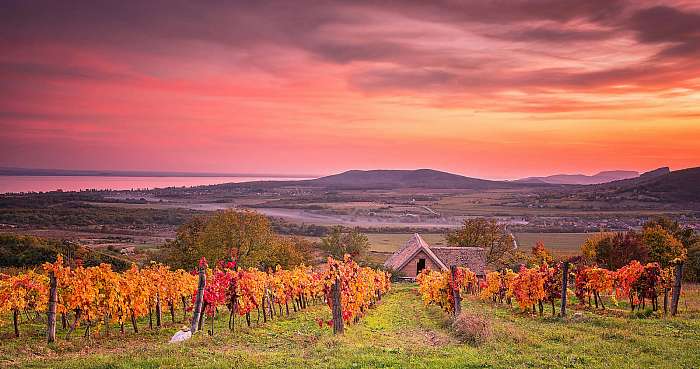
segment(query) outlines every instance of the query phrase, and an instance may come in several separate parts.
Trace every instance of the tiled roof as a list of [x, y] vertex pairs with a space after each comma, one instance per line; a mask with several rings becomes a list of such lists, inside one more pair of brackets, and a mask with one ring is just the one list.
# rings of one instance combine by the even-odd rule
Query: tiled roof
[[467, 247], [430, 247], [423, 239], [420, 235], [416, 233], [398, 250], [394, 253], [385, 261], [384, 265], [395, 270], [399, 270], [406, 264], [414, 258], [416, 254], [422, 250], [431, 258], [434, 263], [444, 270], [448, 269], [450, 265], [465, 266], [478, 275], [483, 275], [486, 263], [486, 256], [484, 248]]
[[484, 248], [466, 247], [432, 247], [431, 249], [438, 258], [448, 267], [453, 265], [466, 267], [478, 275], [483, 275], [486, 262], [486, 254]]
[[411, 261], [416, 254], [422, 250], [424, 252], [439, 266], [444, 269], [447, 269], [446, 265], [439, 259], [419, 234], [415, 233], [404, 245], [387, 259], [384, 264], [387, 267], [397, 270], [401, 269], [404, 265]]

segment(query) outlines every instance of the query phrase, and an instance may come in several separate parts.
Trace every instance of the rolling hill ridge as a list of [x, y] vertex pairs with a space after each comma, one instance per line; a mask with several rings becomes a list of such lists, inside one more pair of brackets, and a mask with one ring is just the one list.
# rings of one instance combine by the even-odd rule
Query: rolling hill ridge
[[603, 184], [588, 186], [578, 193], [595, 194], [611, 199], [634, 199], [648, 201], [676, 203], [700, 203], [700, 167], [671, 171], [665, 167], [644, 173], [637, 178], [615, 181]]
[[594, 175], [574, 174], [561, 174], [539, 177], [529, 177], [513, 181], [520, 183], [541, 183], [558, 184], [581, 185], [599, 184], [613, 181], [638, 177], [639, 173], [635, 171], [613, 170], [615, 171], [603, 171]]
[[418, 169], [416, 170], [351, 170], [338, 174], [300, 182], [308, 185], [350, 189], [354, 188], [363, 189], [386, 189], [409, 188], [456, 189], [483, 189], [514, 188], [525, 187], [524, 184], [502, 181], [494, 181], [475, 178], [429, 169]]

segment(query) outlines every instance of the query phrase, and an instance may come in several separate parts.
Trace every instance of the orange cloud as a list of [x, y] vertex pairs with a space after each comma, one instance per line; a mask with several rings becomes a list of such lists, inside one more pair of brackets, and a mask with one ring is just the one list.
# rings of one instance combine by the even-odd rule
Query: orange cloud
[[99, 5], [92, 2], [9, 2], [0, 18], [0, 166], [304, 173], [327, 173], [352, 168], [405, 168], [430, 167], [490, 178], [511, 178], [556, 172], [593, 172], [603, 169], [648, 169], [663, 165], [679, 168], [698, 165], [700, 130], [700, 9], [692, 4], [671, 1], [646, 3], [605, 0], [562, 5], [543, 0], [516, 1], [496, 12], [492, 1], [474, 1], [466, 12], [453, 2], [338, 2], [294, 4], [305, 12], [292, 11], [288, 2], [182, 4], [156, 1]]

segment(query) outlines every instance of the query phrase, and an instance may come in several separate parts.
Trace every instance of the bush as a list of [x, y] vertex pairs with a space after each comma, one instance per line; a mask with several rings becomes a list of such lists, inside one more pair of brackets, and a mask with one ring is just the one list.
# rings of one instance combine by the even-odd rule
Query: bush
[[102, 263], [111, 263], [116, 270], [124, 270], [130, 268], [130, 263], [126, 261], [104, 254], [96, 253], [88, 248], [68, 240], [60, 240], [24, 235], [0, 234], [0, 267], [35, 267], [40, 265], [45, 262], [55, 262], [57, 254], [70, 255], [72, 259], [81, 259], [84, 266], [96, 266]]
[[489, 341], [493, 336], [493, 331], [491, 321], [486, 317], [463, 312], [455, 320], [452, 325], [455, 335], [463, 342], [474, 346], [478, 346]]

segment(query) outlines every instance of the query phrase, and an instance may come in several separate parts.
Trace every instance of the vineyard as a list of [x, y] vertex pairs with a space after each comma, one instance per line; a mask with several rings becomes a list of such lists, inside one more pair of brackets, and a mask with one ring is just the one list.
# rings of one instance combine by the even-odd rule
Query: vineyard
[[[700, 360], [700, 289], [694, 285], [683, 286], [684, 293], [678, 316], [672, 319], [648, 319], [610, 313], [609, 300], [636, 311], [662, 309], [664, 298], [673, 270], [633, 262], [615, 271], [569, 264], [568, 307], [584, 317], [568, 319], [552, 318], [537, 313], [562, 299], [557, 294], [564, 275], [564, 264], [553, 263], [514, 271], [493, 272], [480, 279], [466, 268], [421, 273], [419, 284], [389, 285], [389, 274], [362, 267], [349, 258], [341, 260], [330, 259], [320, 268], [302, 267], [264, 271], [238, 268], [232, 259], [209, 264], [204, 259], [194, 271], [173, 270], [157, 263], [116, 273], [106, 266], [84, 268], [59, 261], [16, 276], [2, 277], [3, 321], [0, 325], [0, 366], [72, 368], [89, 367], [203, 367], [240, 368], [273, 367], [283, 368], [378, 367], [553, 367], [551, 358], [558, 358], [560, 365], [575, 368], [645, 367], [696, 367]], [[446, 323], [456, 311], [455, 306], [467, 313], [485, 317], [493, 327], [493, 339], [477, 348], [457, 340]], [[56, 289], [57, 340], [47, 344], [46, 334], [52, 287]], [[187, 341], [172, 345], [167, 342], [183, 323], [203, 330]], [[205, 277], [200, 300], [201, 319], [194, 320], [201, 274]], [[345, 330], [342, 335], [333, 334], [334, 312], [340, 316]], [[14, 317], [21, 337], [15, 337]], [[524, 313], [513, 314], [514, 308]]]
[[[118, 325], [121, 333], [125, 333], [125, 325], [130, 324], [134, 333], [139, 333], [138, 320], [147, 316], [149, 329], [163, 326], [163, 309], [168, 308], [172, 323], [186, 321], [192, 311], [191, 332], [202, 329], [206, 317], [211, 323], [210, 335], [214, 335], [214, 320], [227, 308], [229, 329], [234, 330], [236, 317], [245, 317], [246, 326], [251, 326], [251, 313], [256, 312], [256, 323], [277, 317], [290, 315], [290, 305], [293, 312], [307, 308], [311, 304], [326, 302], [330, 308], [339, 313], [328, 321], [319, 320], [319, 324], [343, 326], [357, 322], [390, 288], [390, 274], [360, 266], [347, 255], [342, 262], [329, 257], [326, 271], [314, 271], [311, 267], [299, 266], [289, 270], [278, 268], [264, 272], [254, 268], [237, 269], [235, 260], [220, 261], [211, 269], [204, 258], [200, 261], [198, 273], [171, 269], [165, 265], [154, 263], [140, 269], [134, 266], [122, 273], [114, 272], [109, 264], [104, 264], [94, 267], [68, 267], [60, 255], [55, 263], [44, 263], [42, 272], [30, 271], [14, 276], [3, 276], [0, 280], [0, 316], [12, 316], [14, 336], [21, 337], [20, 319], [22, 315], [28, 318], [46, 313], [48, 317], [47, 335], [49, 343], [55, 341], [56, 319], [60, 315], [61, 329], [66, 331], [66, 339], [79, 327], [85, 327], [84, 336], [90, 338], [103, 328]], [[175, 312], [182, 310], [182, 317]]]
[[[552, 315], [556, 315], [555, 301], [559, 300], [562, 311], [561, 316], [566, 316], [567, 300], [575, 301], [578, 306], [586, 305], [600, 309], [606, 309], [603, 296], [607, 296], [615, 305], [619, 305], [618, 299], [625, 299], [631, 311], [642, 310], [649, 306], [652, 311], [660, 310], [659, 299], [663, 299], [663, 313], [676, 315], [680, 291], [680, 271], [678, 266], [662, 268], [659, 263], [650, 263], [643, 265], [637, 261], [633, 261], [614, 272], [595, 266], [578, 265], [570, 274], [568, 262], [552, 263], [543, 262], [538, 266], [528, 268], [522, 264], [518, 273], [508, 269], [488, 273], [483, 280], [478, 281], [474, 273], [465, 268], [455, 268], [451, 271], [441, 271], [423, 270], [417, 278], [420, 293], [425, 304], [434, 304], [442, 308], [447, 312], [458, 315], [461, 297], [466, 294], [477, 295], [483, 300], [512, 305], [514, 300], [522, 311], [543, 314], [545, 304], [551, 305]], [[572, 295], [570, 281], [574, 282]]]

